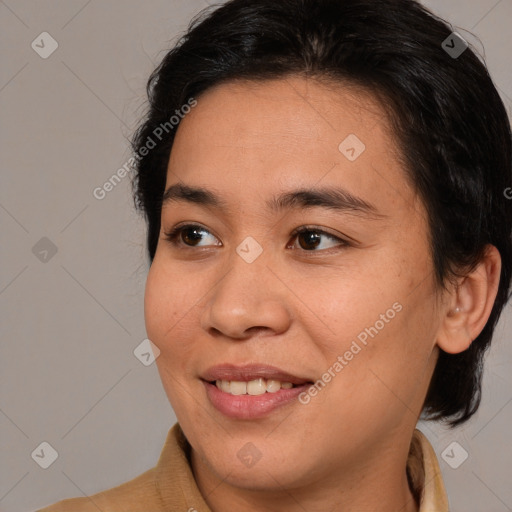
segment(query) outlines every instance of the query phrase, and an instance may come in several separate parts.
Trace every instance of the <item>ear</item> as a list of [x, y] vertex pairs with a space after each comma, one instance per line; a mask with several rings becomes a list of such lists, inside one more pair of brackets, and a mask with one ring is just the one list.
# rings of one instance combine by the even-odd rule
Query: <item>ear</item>
[[490, 315], [498, 291], [501, 271], [501, 257], [498, 250], [492, 245], [487, 245], [482, 259], [476, 268], [470, 273], [463, 277], [447, 302], [437, 337], [437, 344], [439, 348], [448, 353], [454, 354], [462, 352], [468, 348], [472, 342], [482, 331]]

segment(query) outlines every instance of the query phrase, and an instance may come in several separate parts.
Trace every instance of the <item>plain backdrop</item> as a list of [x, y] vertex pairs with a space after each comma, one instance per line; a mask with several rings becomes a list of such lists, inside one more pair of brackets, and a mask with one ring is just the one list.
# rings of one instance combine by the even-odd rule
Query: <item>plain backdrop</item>
[[[4, 512], [26, 512], [68, 497], [88, 495], [127, 481], [155, 465], [168, 431], [176, 420], [161, 384], [155, 364], [144, 366], [133, 352], [146, 337], [143, 314], [143, 293], [148, 264], [145, 251], [145, 226], [134, 210], [128, 176], [99, 200], [92, 193], [129, 160], [128, 141], [144, 109], [146, 79], [167, 50], [186, 28], [191, 17], [208, 4], [203, 0], [47, 0], [0, 0], [1, 33], [0, 104], [1, 112], [0, 271], [1, 344], [0, 361], [0, 509]], [[436, 424], [420, 425], [437, 452], [454, 512], [503, 512], [512, 510], [512, 455], [510, 429], [512, 422], [512, 366], [511, 362], [512, 308], [509, 304], [500, 322], [486, 364], [482, 405], [476, 417], [465, 426], [452, 432]], [[431, 0], [425, 3], [444, 18], [483, 55], [509, 112], [512, 107], [512, 35], [512, 0]], [[441, 455], [454, 441], [469, 455], [456, 470]], [[53, 453], [43, 443], [49, 443], [59, 456], [46, 470], [39, 466], [37, 452]]]

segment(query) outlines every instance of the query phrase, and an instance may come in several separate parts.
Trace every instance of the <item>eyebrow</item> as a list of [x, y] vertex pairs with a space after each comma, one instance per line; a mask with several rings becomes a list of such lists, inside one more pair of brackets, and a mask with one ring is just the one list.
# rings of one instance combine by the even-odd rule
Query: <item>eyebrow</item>
[[[365, 217], [377, 219], [386, 217], [374, 205], [342, 188], [338, 187], [322, 187], [318, 188], [302, 188], [286, 192], [270, 199], [265, 204], [273, 215], [287, 209], [300, 209], [304, 210], [314, 207], [322, 207], [340, 212], [360, 214]], [[230, 208], [228, 203], [213, 191], [202, 187], [197, 187], [178, 183], [170, 186], [164, 193], [162, 197], [162, 207], [169, 203], [183, 201], [229, 212]]]

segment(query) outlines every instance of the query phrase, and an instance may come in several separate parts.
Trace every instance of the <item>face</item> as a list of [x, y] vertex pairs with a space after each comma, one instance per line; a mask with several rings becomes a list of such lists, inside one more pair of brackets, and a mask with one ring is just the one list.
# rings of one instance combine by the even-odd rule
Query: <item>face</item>
[[[147, 281], [144, 310], [148, 336], [161, 352], [156, 361], [163, 385], [181, 426], [193, 448], [197, 466], [230, 484], [258, 489], [305, 484], [361, 470], [387, 452], [407, 450], [438, 354], [434, 341], [440, 324], [425, 209], [408, 183], [383, 108], [367, 93], [339, 84], [333, 86], [295, 76], [280, 80], [223, 84], [206, 92], [179, 125], [168, 167], [166, 190], [173, 186], [162, 208], [161, 235]], [[211, 381], [236, 381], [218, 389]], [[205, 189], [208, 193], [194, 193], [185, 187]]]

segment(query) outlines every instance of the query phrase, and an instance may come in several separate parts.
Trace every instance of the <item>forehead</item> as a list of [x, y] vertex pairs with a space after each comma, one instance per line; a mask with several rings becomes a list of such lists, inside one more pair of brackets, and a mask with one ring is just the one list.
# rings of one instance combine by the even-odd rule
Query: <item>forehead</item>
[[260, 81], [238, 81], [222, 83], [211, 88], [201, 95], [198, 101], [198, 106], [182, 120], [179, 131], [185, 132], [193, 119], [195, 130], [210, 127], [209, 138], [213, 141], [229, 135], [239, 140], [240, 144], [259, 145], [298, 145], [304, 141], [315, 144], [315, 136], [323, 136], [332, 135], [335, 139], [342, 135], [343, 131], [348, 129], [361, 134], [375, 127], [377, 123], [385, 126], [387, 132], [391, 135], [387, 122], [387, 117], [379, 102], [368, 92], [351, 84], [337, 83], [331, 80], [306, 78], [293, 76], [280, 79]]
[[197, 99], [198, 103], [179, 125], [170, 157], [166, 186], [179, 181], [202, 186], [211, 186], [244, 195], [246, 201], [256, 200], [280, 190], [317, 185], [342, 185], [355, 195], [364, 195], [370, 203], [402, 203], [403, 207], [410, 207], [414, 193], [407, 182], [387, 116], [379, 102], [366, 91], [340, 83], [327, 83], [299, 77], [289, 77], [277, 80], [252, 82], [240, 81], [221, 84], [208, 90]]

